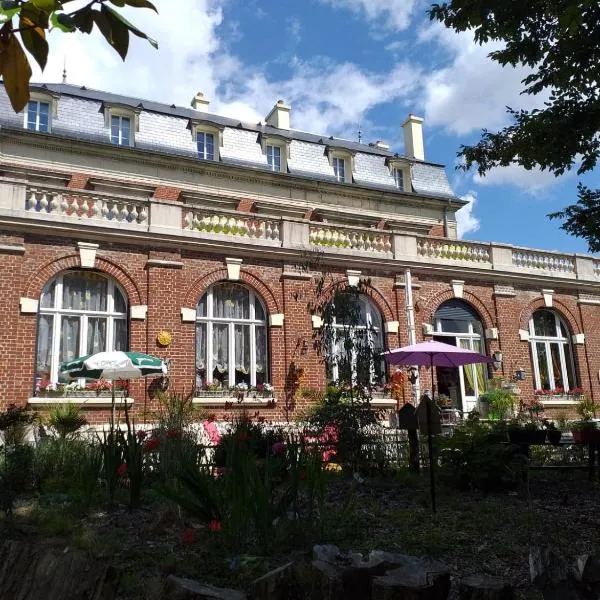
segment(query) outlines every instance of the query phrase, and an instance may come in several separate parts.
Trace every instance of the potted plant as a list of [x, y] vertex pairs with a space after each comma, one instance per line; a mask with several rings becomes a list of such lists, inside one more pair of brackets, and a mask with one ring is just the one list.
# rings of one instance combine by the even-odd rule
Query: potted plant
[[517, 402], [516, 396], [511, 390], [500, 388], [493, 388], [481, 395], [479, 399], [482, 403], [487, 404], [488, 410], [488, 418], [496, 420], [500, 420], [513, 415]]
[[544, 444], [546, 437], [546, 430], [541, 427], [541, 423], [535, 420], [524, 418], [513, 419], [508, 423], [507, 430], [509, 441], [514, 444], [525, 445], [539, 445]]
[[562, 431], [555, 425], [555, 423], [545, 418], [542, 422], [544, 427], [546, 430], [546, 435], [548, 442], [555, 446], [559, 446], [562, 435]]
[[598, 428], [598, 424], [590, 419], [582, 419], [584, 420], [576, 421], [571, 423], [571, 430], [573, 437], [575, 443], [600, 443], [600, 431]]

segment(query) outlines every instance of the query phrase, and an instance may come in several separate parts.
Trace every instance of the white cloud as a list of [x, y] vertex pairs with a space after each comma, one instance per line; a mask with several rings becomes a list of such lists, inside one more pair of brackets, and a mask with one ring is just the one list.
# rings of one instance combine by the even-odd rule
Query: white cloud
[[538, 169], [527, 170], [514, 164], [506, 167], [496, 167], [491, 169], [485, 176], [481, 176], [476, 173], [473, 176], [474, 183], [484, 186], [501, 185], [509, 185], [533, 196], [541, 196], [553, 186], [564, 180], [565, 178], [574, 175], [568, 173], [563, 176], [558, 178], [549, 172]]
[[496, 44], [479, 45], [474, 43], [472, 32], [456, 33], [439, 24], [432, 24], [420, 32], [419, 39], [423, 44], [433, 42], [437, 44], [444, 57], [449, 56], [451, 60], [440, 68], [431, 70], [423, 79], [422, 100], [425, 107], [425, 117], [428, 124], [442, 127], [448, 131], [460, 135], [484, 128], [495, 130], [504, 126], [510, 121], [505, 109], [507, 105], [513, 108], [530, 108], [541, 105], [543, 97], [520, 96], [523, 87], [521, 80], [529, 73], [525, 68], [502, 67], [487, 56], [490, 52], [500, 47]]
[[363, 16], [370, 22], [377, 25], [382, 25], [387, 29], [394, 29], [400, 31], [408, 28], [415, 13], [417, 8], [422, 5], [421, 0], [319, 0], [323, 3], [331, 5], [336, 8], [345, 8], [360, 16]]
[[293, 16], [286, 19], [286, 30], [291, 40], [296, 43], [300, 42], [302, 38], [301, 33], [302, 26], [300, 21], [297, 17]]
[[460, 198], [469, 202], [456, 213], [457, 229], [458, 238], [463, 238], [464, 235], [479, 230], [480, 226], [480, 221], [474, 214], [474, 210], [477, 199], [477, 192], [471, 190]]

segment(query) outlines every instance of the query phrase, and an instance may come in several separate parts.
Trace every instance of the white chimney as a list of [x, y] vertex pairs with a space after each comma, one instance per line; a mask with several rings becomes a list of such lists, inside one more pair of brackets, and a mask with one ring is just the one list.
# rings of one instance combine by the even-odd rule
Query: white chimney
[[278, 100], [277, 102], [266, 118], [266, 123], [274, 127], [282, 129], [290, 129], [290, 116], [291, 108], [285, 104], [283, 100]]
[[208, 112], [210, 101], [206, 98], [202, 92], [198, 92], [191, 101], [191, 105], [193, 109], [202, 112]]
[[404, 132], [404, 152], [406, 156], [420, 160], [424, 160], [424, 149], [422, 127], [424, 119], [409, 113], [408, 117], [402, 125]]

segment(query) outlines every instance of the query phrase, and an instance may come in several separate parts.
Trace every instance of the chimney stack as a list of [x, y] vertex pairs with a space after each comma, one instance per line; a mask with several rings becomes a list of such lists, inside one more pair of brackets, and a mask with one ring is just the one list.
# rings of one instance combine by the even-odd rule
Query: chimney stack
[[191, 101], [191, 105], [193, 109], [202, 112], [208, 112], [210, 101], [203, 96], [205, 95], [201, 92], [198, 92]]
[[424, 160], [424, 150], [422, 126], [424, 119], [409, 113], [408, 117], [402, 125], [404, 132], [404, 152], [406, 156], [420, 160]]
[[283, 100], [278, 100], [277, 102], [266, 118], [266, 123], [274, 127], [282, 129], [290, 129], [290, 116], [291, 108], [285, 104]]

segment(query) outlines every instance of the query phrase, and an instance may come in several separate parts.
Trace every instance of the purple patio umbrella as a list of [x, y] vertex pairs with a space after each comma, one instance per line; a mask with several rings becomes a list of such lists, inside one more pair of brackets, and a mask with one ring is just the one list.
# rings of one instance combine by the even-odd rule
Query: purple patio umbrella
[[[481, 363], [489, 363], [493, 360], [482, 354], [433, 340], [431, 340], [384, 352], [383, 355], [387, 363], [393, 365], [416, 366], [430, 366], [432, 370], [432, 401], [435, 397], [435, 379], [433, 372], [433, 366], [448, 367], [457, 367], [470, 364]], [[428, 401], [427, 406], [428, 446], [431, 488], [432, 512], [436, 513], [434, 468], [431, 415], [431, 407]]]

